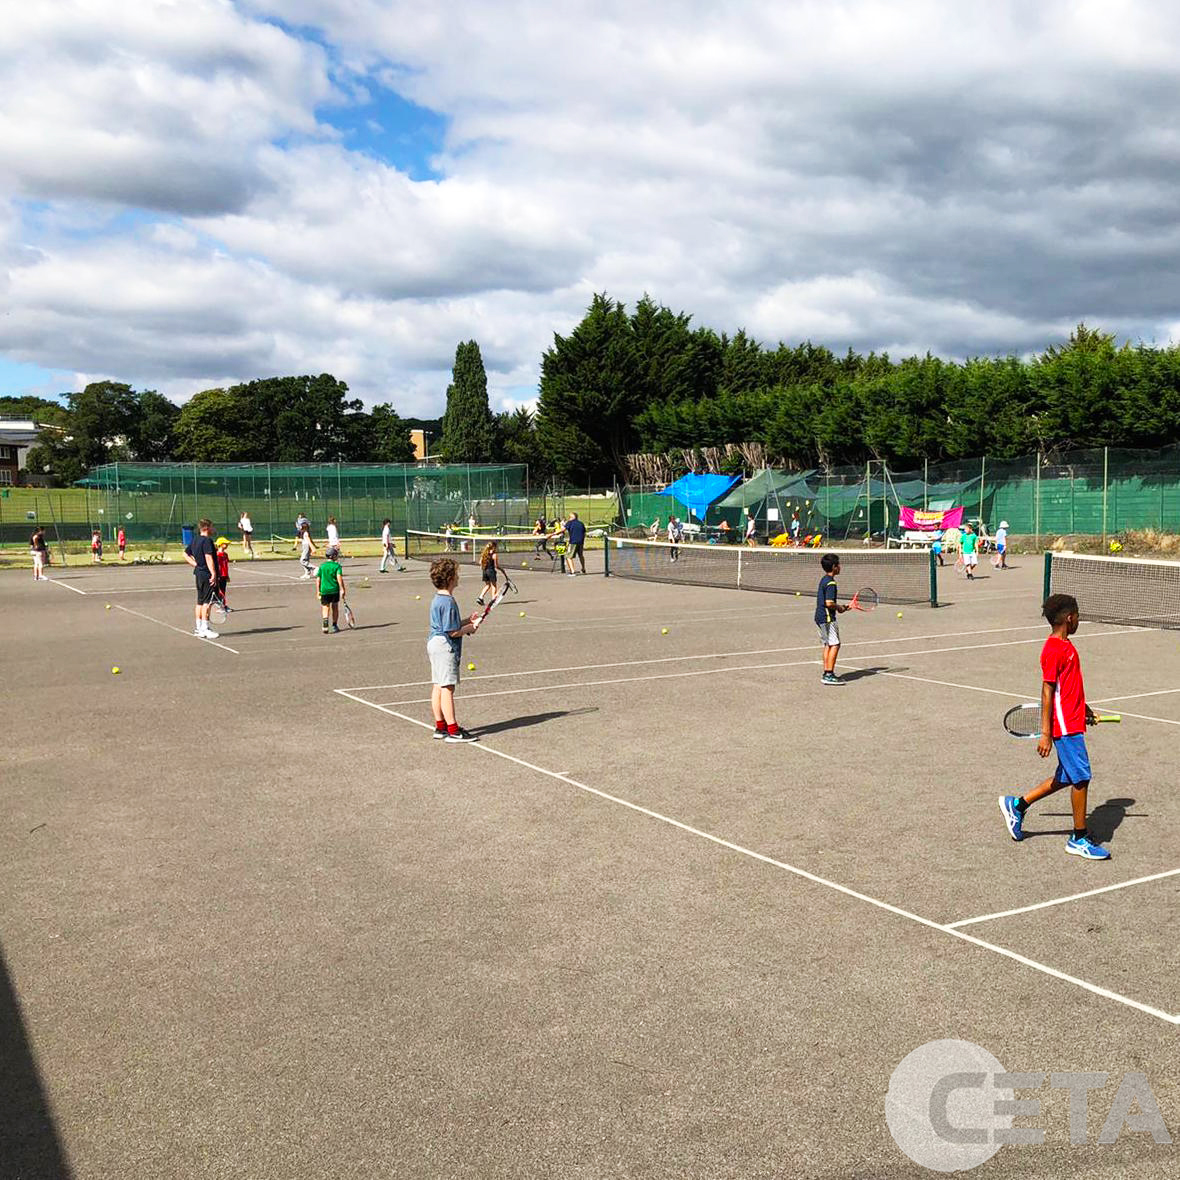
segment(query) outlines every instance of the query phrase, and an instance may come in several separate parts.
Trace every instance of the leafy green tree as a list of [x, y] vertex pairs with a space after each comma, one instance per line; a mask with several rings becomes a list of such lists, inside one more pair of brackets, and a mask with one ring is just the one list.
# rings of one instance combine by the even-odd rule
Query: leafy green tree
[[32, 395], [0, 396], [0, 418], [13, 419], [29, 419], [44, 424], [64, 424], [68, 416], [68, 408], [60, 402]]
[[172, 401], [155, 391], [147, 390], [138, 393], [128, 426], [128, 443], [133, 459], [156, 462], [167, 460], [172, 454], [172, 430], [180, 414], [180, 409]]
[[250, 412], [238, 386], [229, 389], [213, 388], [196, 393], [181, 409], [172, 431], [175, 458], [200, 462], [245, 461], [254, 458], [249, 437]]
[[457, 345], [451, 383], [447, 391], [447, 406], [443, 421], [441, 451], [447, 460], [453, 462], [489, 462], [492, 458], [495, 445], [495, 429], [488, 399], [487, 378], [478, 342], [471, 340]]
[[374, 406], [370, 416], [374, 444], [370, 456], [371, 461], [391, 463], [409, 463], [414, 461], [414, 452], [410, 437], [410, 427], [396, 412], [390, 403]]
[[633, 422], [643, 405], [644, 383], [635, 350], [634, 335], [623, 305], [603, 294], [595, 296], [585, 316], [567, 338], [555, 335], [554, 344], [543, 356], [537, 419], [537, 439], [558, 476], [569, 479], [586, 477], [604, 483], [625, 472], [624, 456], [632, 450], [637, 437]]

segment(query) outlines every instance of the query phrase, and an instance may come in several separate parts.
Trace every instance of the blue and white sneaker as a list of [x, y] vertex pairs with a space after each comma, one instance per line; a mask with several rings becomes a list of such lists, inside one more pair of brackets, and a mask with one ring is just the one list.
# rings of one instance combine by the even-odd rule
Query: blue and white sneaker
[[1001, 796], [998, 801], [1006, 823], [1007, 828], [1013, 841], [1021, 841], [1023, 836], [1022, 829], [1023, 816], [1017, 809], [1018, 796]]
[[1076, 855], [1086, 859], [1095, 860], [1108, 860], [1111, 855], [1109, 851], [1086, 836], [1078, 838], [1069, 838], [1066, 843], [1066, 850], [1068, 854]]

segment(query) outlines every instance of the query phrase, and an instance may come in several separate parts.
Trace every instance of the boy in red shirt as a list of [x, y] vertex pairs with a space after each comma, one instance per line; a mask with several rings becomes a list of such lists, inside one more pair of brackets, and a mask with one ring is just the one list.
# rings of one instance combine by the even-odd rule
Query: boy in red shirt
[[227, 590], [230, 577], [229, 572], [228, 539], [221, 537], [216, 540], [217, 550], [215, 557], [215, 562], [218, 573], [218, 584], [216, 593], [227, 613], [233, 613], [227, 602]]
[[126, 542], [126, 536], [124, 528], [120, 525], [117, 535], [117, 541], [120, 561], [125, 560]]
[[1030, 805], [1068, 785], [1071, 789], [1073, 833], [1066, 843], [1067, 853], [1093, 860], [1108, 860], [1110, 852], [1090, 838], [1086, 828], [1087, 793], [1091, 772], [1084, 734], [1085, 727], [1095, 723], [1095, 717], [1086, 702], [1078, 652], [1070, 640], [1079, 626], [1079, 606], [1073, 595], [1054, 594], [1043, 604], [1043, 613], [1053, 631], [1042, 650], [1042, 731], [1036, 750], [1043, 759], [1056, 750], [1059, 762], [1053, 777], [1046, 779], [1022, 797], [1001, 796], [999, 804], [1012, 840], [1021, 841], [1024, 814]]

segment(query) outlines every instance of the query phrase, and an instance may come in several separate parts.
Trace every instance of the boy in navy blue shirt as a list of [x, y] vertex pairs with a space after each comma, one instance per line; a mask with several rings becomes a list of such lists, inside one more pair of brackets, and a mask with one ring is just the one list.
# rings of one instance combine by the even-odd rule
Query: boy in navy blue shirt
[[840, 572], [840, 563], [838, 555], [829, 552], [821, 558], [821, 567], [824, 572], [818, 586], [815, 619], [820, 635], [823, 648], [823, 671], [821, 682], [825, 685], [844, 685], [844, 681], [835, 675], [835, 667], [840, 641], [836, 616], [848, 610], [849, 606], [838, 604], [837, 577]]
[[576, 572], [574, 568], [574, 559], [577, 558], [580, 564], [581, 573], [585, 576], [586, 572], [584, 553], [584, 545], [586, 534], [586, 526], [578, 517], [576, 511], [571, 513], [564, 527], [564, 531], [571, 547], [567, 555], [569, 567], [569, 576], [574, 576]]

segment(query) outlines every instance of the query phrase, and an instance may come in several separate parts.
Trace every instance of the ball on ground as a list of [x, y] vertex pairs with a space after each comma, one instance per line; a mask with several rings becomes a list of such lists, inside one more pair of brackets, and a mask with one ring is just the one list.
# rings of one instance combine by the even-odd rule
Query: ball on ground
[[419, 600], [421, 599], [421, 595], [415, 595], [415, 600]]
[[526, 612], [522, 611], [519, 612], [519, 617], [523, 618], [526, 617]]
[[467, 669], [470, 671], [474, 671], [476, 668], [476, 664], [473, 662], [469, 662], [467, 665]]
[[112, 674], [116, 675], [120, 674], [120, 668], [117, 666], [112, 666], [111, 671]]
[[899, 619], [903, 617], [903, 612], [899, 611], [898, 613], [897, 611], [897, 618], [900, 618]]
[[668, 628], [665, 627], [661, 629], [661, 634], [663, 635], [667, 635], [668, 633]]
[[105, 603], [105, 608], [107, 611], [111, 610], [111, 604], [107, 603], [106, 605]]

